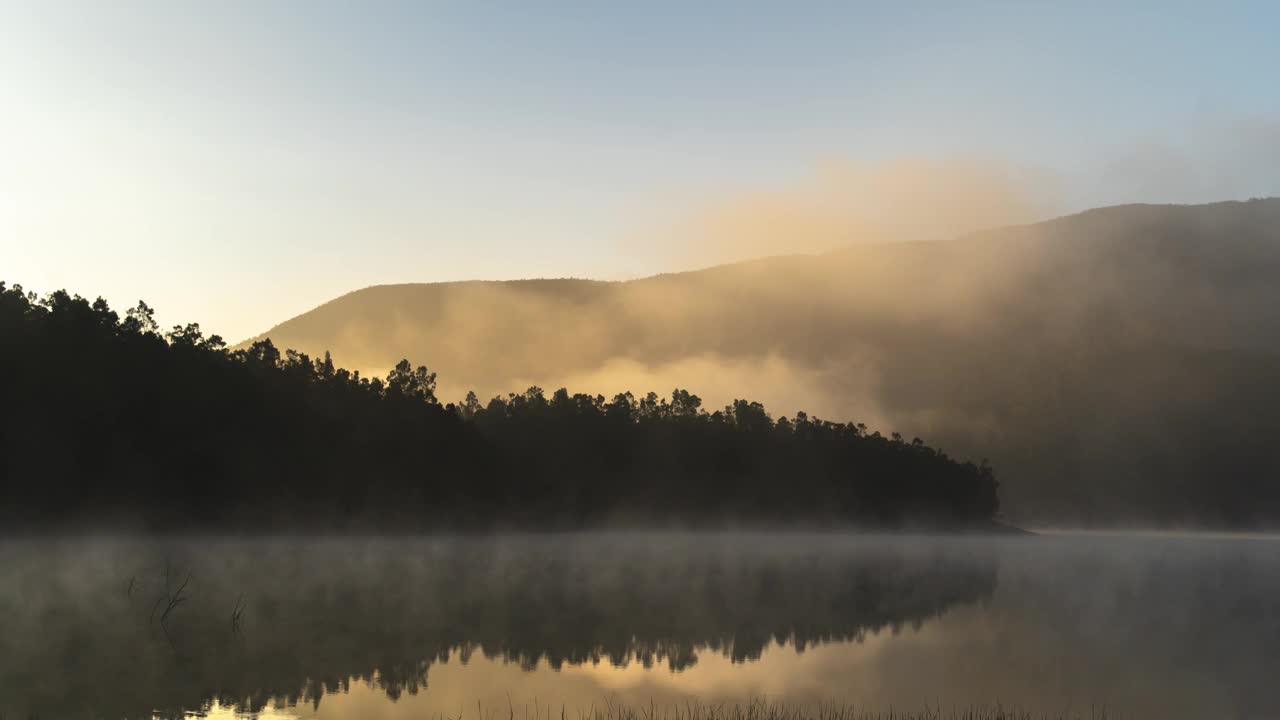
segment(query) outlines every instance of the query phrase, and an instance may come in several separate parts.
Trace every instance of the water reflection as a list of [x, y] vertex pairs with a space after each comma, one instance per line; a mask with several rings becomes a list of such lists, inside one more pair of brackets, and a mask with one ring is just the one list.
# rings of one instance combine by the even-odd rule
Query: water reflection
[[988, 558], [926, 542], [851, 541], [847, 538], [804, 539], [758, 536], [621, 534], [415, 540], [300, 540], [180, 542], [161, 545], [123, 541], [18, 542], [4, 547], [3, 618], [0, 622], [6, 652], [0, 672], [5, 707], [15, 714], [66, 717], [175, 717], [216, 704], [251, 713], [274, 703], [318, 706], [327, 692], [349, 693], [352, 684], [371, 684], [392, 700], [426, 690], [436, 663], [494, 657], [523, 670], [594, 666], [684, 671], [713, 656], [729, 664], [758, 660], [768, 647], [783, 645], [798, 652], [822, 642], [860, 643], [871, 633], [919, 625], [953, 606], [989, 597], [995, 585], [995, 566]]
[[[1278, 717], [1280, 706], [1271, 686], [1280, 658], [1280, 543], [1203, 537], [1046, 537], [1011, 539], [815, 536], [618, 534], [421, 540], [207, 540], [163, 544], [121, 540], [0, 543], [0, 711], [10, 717], [77, 718], [176, 717], [189, 710], [215, 710], [216, 716], [283, 708], [278, 717], [402, 719], [446, 716], [506, 719], [508, 703], [580, 707], [605, 701], [633, 703], [732, 703], [763, 695], [788, 702], [839, 701], [873, 709], [1003, 703], [1042, 712], [1089, 714], [1089, 706], [1105, 706], [1129, 718]], [[168, 566], [172, 588], [190, 573], [187, 595], [163, 626], [155, 618]]]

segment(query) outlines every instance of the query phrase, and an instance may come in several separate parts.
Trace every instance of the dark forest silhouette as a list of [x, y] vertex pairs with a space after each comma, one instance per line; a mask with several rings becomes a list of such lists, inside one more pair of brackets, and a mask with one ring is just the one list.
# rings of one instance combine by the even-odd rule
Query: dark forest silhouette
[[749, 522], [889, 526], [988, 526], [998, 507], [995, 476], [987, 465], [959, 462], [920, 441], [868, 432], [864, 426], [806, 417], [773, 419], [760, 404], [743, 400], [709, 413], [696, 395], [677, 389], [669, 399], [625, 393], [612, 398], [532, 389], [482, 404], [472, 393], [460, 406], [437, 401], [433, 373], [402, 360], [384, 381], [335, 367], [331, 360], [280, 349], [265, 340], [234, 352], [192, 323], [161, 333], [150, 308], [141, 303], [121, 317], [103, 302], [56, 291], [43, 299], [0, 283], [0, 372], [5, 408], [0, 427], [0, 483], [9, 527], [104, 525], [128, 521], [159, 529], [240, 528], [375, 528], [580, 527], [612, 523], [687, 524]]

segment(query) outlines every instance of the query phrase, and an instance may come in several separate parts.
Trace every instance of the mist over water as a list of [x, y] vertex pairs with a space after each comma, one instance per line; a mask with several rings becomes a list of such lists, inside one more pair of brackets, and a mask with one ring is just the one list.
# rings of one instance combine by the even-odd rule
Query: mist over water
[[1060, 534], [1017, 538], [635, 532], [497, 537], [200, 539], [87, 538], [11, 540], [0, 544], [0, 712], [10, 717], [173, 717], [200, 710], [222, 713], [271, 711], [271, 717], [414, 718], [489, 712], [497, 716], [532, 705], [579, 708], [605, 704], [741, 703], [761, 698], [802, 705], [834, 701], [872, 710], [1004, 704], [1039, 712], [1088, 716], [1091, 706], [1135, 718], [1268, 717], [1280, 711], [1270, 683], [1280, 657], [1280, 543], [1266, 536]]
[[1280, 720], [1280, 63], [1280, 2], [572, 3], [7, 2], [0, 0], [0, 720]]

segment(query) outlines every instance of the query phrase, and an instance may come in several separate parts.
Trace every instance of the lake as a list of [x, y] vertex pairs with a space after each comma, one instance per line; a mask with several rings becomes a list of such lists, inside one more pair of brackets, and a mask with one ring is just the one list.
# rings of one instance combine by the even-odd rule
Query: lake
[[690, 708], [765, 702], [810, 708], [841, 706], [869, 711], [1003, 707], [1071, 717], [1184, 718], [1280, 718], [1280, 540], [1266, 536], [1049, 534], [1022, 537], [926, 537], [813, 534], [619, 532], [594, 534], [414, 538], [244, 539], [44, 538], [0, 541], [0, 715], [6, 718], [166, 718], [183, 716], [352, 719], [469, 718], [480, 720], [580, 717], [594, 708], [641, 707], [652, 717]]

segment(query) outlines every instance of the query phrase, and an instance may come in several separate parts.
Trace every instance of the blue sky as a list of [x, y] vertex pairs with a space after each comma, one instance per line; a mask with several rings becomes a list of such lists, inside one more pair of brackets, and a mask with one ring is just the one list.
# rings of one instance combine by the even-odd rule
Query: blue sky
[[6, 2], [0, 2], [0, 278], [42, 290], [63, 286], [124, 304], [146, 297], [168, 322], [193, 320], [238, 339], [350, 289], [383, 282], [569, 275], [617, 278], [669, 269], [687, 260], [642, 239], [735, 198], [803, 186], [827, 162], [874, 166], [904, 158], [968, 158], [1016, 177], [1044, 178], [1053, 212], [1129, 201], [1194, 202], [1280, 193], [1279, 5], [1272, 3], [1041, 3], [1037, 2], [755, 3]]

